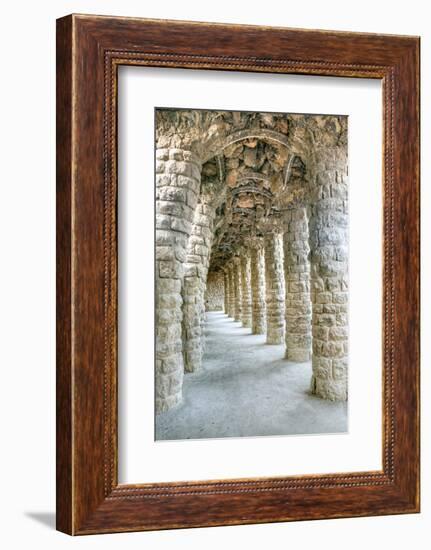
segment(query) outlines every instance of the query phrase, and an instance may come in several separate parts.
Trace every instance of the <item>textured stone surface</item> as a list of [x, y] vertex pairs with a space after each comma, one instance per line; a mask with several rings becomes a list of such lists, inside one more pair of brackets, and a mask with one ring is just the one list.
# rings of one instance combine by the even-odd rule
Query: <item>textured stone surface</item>
[[203, 337], [203, 328], [205, 308], [205, 291], [207, 280], [210, 253], [213, 235], [213, 227], [214, 209], [208, 202], [201, 200], [196, 207], [193, 222], [192, 233], [189, 239], [187, 250], [183, 291], [184, 302], [183, 309], [183, 334], [184, 368], [185, 372], [193, 372], [201, 368], [202, 354], [204, 346]]
[[224, 313], [228, 315], [229, 309], [229, 300], [230, 286], [229, 275], [227, 269], [225, 268], [227, 267], [223, 268], [223, 309]]
[[252, 334], [266, 334], [266, 306], [265, 283], [265, 268], [264, 249], [262, 240], [260, 240], [251, 247], [251, 276], [252, 298]]
[[285, 212], [285, 229], [283, 237], [284, 251], [284, 260], [286, 295], [285, 309], [286, 327], [286, 358], [295, 362], [309, 361], [311, 357], [311, 345], [312, 341], [311, 324], [310, 268], [309, 257], [309, 246], [308, 219], [305, 207], [300, 207]]
[[284, 281], [283, 252], [282, 235], [279, 233], [270, 233], [265, 235], [265, 269], [266, 291], [267, 327], [267, 344], [280, 344], [284, 342], [285, 334], [285, 285]]
[[[182, 291], [184, 275], [184, 262], [191, 230], [194, 211], [193, 200], [198, 196], [200, 185], [200, 177], [199, 164], [183, 158], [193, 154], [189, 151], [175, 150], [176, 160], [170, 160], [175, 156], [169, 148], [157, 153], [156, 188], [156, 384], [155, 390], [156, 411], [161, 412], [174, 406], [181, 401], [184, 366], [183, 361], [182, 322]], [[190, 174], [181, 188], [184, 194], [178, 194], [178, 178], [185, 170]]]
[[242, 321], [242, 282], [241, 265], [241, 261], [239, 257], [235, 257], [233, 260], [234, 266], [233, 270], [234, 276], [234, 317], [235, 321]]
[[245, 248], [242, 252], [240, 260], [241, 262], [241, 297], [242, 301], [241, 318], [243, 327], [250, 328], [252, 325], [252, 298], [251, 279], [250, 256], [249, 250]]
[[268, 344], [285, 344], [287, 360], [298, 362], [312, 360], [311, 390], [317, 396], [330, 400], [347, 400], [348, 354], [348, 215], [347, 117], [338, 116], [192, 110], [156, 109], [156, 412], [166, 411], [181, 402], [184, 372], [193, 372], [201, 368], [204, 340], [205, 302], [208, 309], [223, 308], [227, 314], [257, 334], [266, 333]]
[[311, 384], [311, 391], [322, 398], [333, 400], [347, 400], [348, 344], [348, 236], [347, 175], [347, 158], [345, 149], [323, 141], [315, 150], [315, 162], [310, 201], [311, 205], [310, 228], [312, 291], [313, 311], [312, 315], [313, 333], [313, 374]]

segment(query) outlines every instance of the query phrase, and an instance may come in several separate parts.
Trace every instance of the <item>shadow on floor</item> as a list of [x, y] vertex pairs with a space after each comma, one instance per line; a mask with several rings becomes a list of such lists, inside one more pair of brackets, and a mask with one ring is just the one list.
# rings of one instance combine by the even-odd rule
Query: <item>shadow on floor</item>
[[25, 512], [25, 516], [43, 525], [44, 526], [54, 530], [56, 526], [56, 516], [54, 512]]

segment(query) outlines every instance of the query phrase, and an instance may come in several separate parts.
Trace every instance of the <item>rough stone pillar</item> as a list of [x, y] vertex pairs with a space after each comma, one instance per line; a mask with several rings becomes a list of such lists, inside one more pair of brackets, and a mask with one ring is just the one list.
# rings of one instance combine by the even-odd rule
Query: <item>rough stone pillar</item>
[[284, 279], [283, 256], [283, 246], [281, 233], [275, 232], [266, 233], [264, 240], [265, 246], [265, 269], [266, 291], [267, 319], [267, 344], [280, 344], [284, 343], [285, 331], [285, 290]]
[[252, 334], [266, 334], [266, 319], [265, 274], [265, 264], [263, 242], [259, 242], [251, 246], [251, 277], [252, 299]]
[[285, 312], [286, 316], [286, 359], [297, 362], [309, 361], [311, 357], [311, 312], [310, 279], [308, 220], [305, 207], [299, 207], [285, 212], [286, 229], [283, 236], [284, 250], [284, 259], [286, 294]]
[[224, 313], [229, 316], [229, 311], [228, 313], [229, 307], [228, 305], [229, 301], [229, 296], [230, 292], [229, 283], [229, 276], [227, 268], [223, 268], [224, 286]]
[[250, 259], [250, 253], [248, 249], [244, 248], [241, 252], [240, 260], [241, 264], [241, 291], [242, 305], [241, 318], [243, 327], [251, 328], [252, 320], [252, 307], [251, 284]]
[[192, 229], [187, 249], [183, 293], [183, 334], [184, 368], [185, 372], [194, 372], [200, 369], [202, 362], [202, 357], [204, 344], [202, 335], [205, 310], [204, 296], [209, 264], [209, 258], [213, 234], [212, 227], [214, 215], [214, 208], [207, 203], [202, 201], [202, 197], [195, 211]]
[[239, 257], [234, 257], [233, 260], [234, 266], [233, 270], [234, 276], [234, 286], [235, 296], [234, 313], [234, 317], [235, 321], [241, 321], [242, 319], [241, 314], [242, 316], [242, 307], [241, 278], [242, 280], [241, 273], [241, 265]]
[[311, 387], [312, 392], [323, 398], [333, 400], [347, 400], [348, 347], [348, 253], [347, 152], [345, 148], [334, 146], [315, 150], [315, 173], [312, 181], [311, 198], [312, 207], [309, 227], [310, 231], [312, 292], [313, 358], [312, 357], [313, 372]]
[[227, 264], [229, 284], [228, 308], [228, 314], [233, 320], [235, 317], [235, 285], [234, 266], [231, 262]]
[[184, 273], [184, 260], [200, 186], [201, 165], [199, 160], [191, 151], [171, 148], [159, 148], [156, 153], [156, 319], [156, 385], [155, 389], [156, 413], [165, 411], [179, 403], [182, 398], [183, 366], [182, 343], [182, 300], [181, 291]]

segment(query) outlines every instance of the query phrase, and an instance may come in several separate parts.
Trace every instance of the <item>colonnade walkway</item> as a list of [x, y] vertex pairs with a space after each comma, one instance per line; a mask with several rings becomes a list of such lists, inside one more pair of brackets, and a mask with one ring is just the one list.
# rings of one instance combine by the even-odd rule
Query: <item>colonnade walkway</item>
[[164, 440], [305, 434], [342, 433], [347, 431], [347, 403], [325, 400], [310, 394], [311, 363], [295, 363], [284, 359], [285, 345], [269, 345], [265, 343], [266, 335], [252, 335], [251, 330], [234, 321], [222, 312], [207, 312], [205, 327], [205, 351], [201, 368], [198, 372], [184, 375], [183, 400], [180, 405], [157, 416], [156, 429], [156, 440]]

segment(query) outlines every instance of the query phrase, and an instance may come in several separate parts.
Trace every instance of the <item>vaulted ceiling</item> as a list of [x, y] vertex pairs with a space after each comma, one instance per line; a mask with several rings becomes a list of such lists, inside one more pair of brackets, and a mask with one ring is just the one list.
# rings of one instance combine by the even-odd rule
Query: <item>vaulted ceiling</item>
[[209, 200], [216, 209], [210, 270], [217, 270], [250, 238], [261, 236], [272, 222], [280, 222], [284, 211], [299, 203], [304, 202], [308, 192], [309, 176], [306, 165], [307, 149], [310, 142], [324, 133], [342, 139], [346, 130], [345, 117], [318, 115], [300, 115], [296, 114], [166, 109], [158, 112], [157, 126], [161, 133], [173, 132], [179, 146], [187, 139], [203, 161], [202, 172], [201, 195]]

